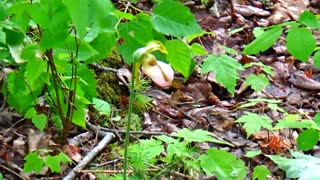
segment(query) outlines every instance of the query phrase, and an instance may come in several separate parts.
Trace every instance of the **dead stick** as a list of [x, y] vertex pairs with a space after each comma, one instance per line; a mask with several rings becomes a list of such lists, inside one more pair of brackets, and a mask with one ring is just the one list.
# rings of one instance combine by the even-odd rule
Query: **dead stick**
[[82, 160], [78, 165], [63, 178], [63, 180], [72, 180], [76, 178], [76, 173], [74, 173], [78, 170], [81, 170], [85, 168], [99, 153], [103, 150], [114, 137], [114, 134], [105, 132], [105, 136], [104, 137], [97, 146], [92, 149]]

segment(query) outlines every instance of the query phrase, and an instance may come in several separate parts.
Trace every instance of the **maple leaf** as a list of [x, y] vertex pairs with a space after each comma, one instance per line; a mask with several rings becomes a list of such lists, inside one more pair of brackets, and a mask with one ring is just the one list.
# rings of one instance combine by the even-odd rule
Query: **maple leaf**
[[241, 117], [234, 122], [236, 122], [241, 123], [239, 122], [244, 123], [243, 127], [246, 131], [247, 133], [247, 137], [248, 137], [253, 134], [260, 131], [261, 128], [265, 128], [269, 130], [273, 129], [272, 128], [271, 122], [268, 116], [259, 116], [258, 114], [252, 113], [247, 113], [247, 114]]
[[210, 71], [214, 72], [217, 82], [221, 83], [233, 96], [234, 94], [234, 89], [236, 85], [236, 80], [240, 79], [238, 72], [236, 71], [240, 70], [244, 70], [241, 64], [237, 62], [237, 60], [233, 58], [226, 55], [222, 55], [218, 56], [215, 55], [211, 55], [204, 59], [204, 63], [203, 63], [201, 72], [204, 73], [210, 72]]

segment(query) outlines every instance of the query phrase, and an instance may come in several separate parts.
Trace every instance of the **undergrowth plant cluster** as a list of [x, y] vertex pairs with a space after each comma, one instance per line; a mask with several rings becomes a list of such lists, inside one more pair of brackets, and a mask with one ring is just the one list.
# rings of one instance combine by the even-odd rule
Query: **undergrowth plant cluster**
[[[252, 66], [262, 67], [260, 74], [250, 74], [244, 83], [258, 93], [269, 84], [268, 76], [273, 77], [272, 68], [261, 63], [253, 63], [242, 65], [234, 58], [235, 52], [225, 46], [224, 54], [209, 54], [201, 44], [191, 43], [193, 39], [210, 33], [203, 31], [197, 23], [192, 13], [178, 1], [167, 0], [157, 1], [151, 12], [145, 12], [134, 7], [136, 1], [120, 1], [124, 8], [120, 10], [116, 9], [110, 0], [6, 0], [0, 2], [0, 53], [3, 79], [2, 90], [5, 102], [33, 123], [42, 132], [53, 126], [60, 132], [60, 142], [65, 142], [70, 128], [74, 125], [85, 128], [85, 117], [89, 105], [93, 105], [99, 113], [110, 116], [111, 108], [107, 101], [97, 97], [95, 75], [88, 65], [98, 62], [107, 57], [113, 49], [117, 49], [127, 65], [134, 65], [137, 61], [134, 56], [137, 49], [146, 47], [149, 42], [155, 41], [164, 46], [166, 53], [153, 53], [154, 58], [170, 65], [186, 79], [190, 76], [197, 64], [194, 58], [198, 56], [204, 56], [201, 73], [213, 72], [217, 81], [233, 95], [240, 71]], [[185, 173], [192, 177], [199, 177], [203, 172], [208, 175], [213, 174], [220, 179], [244, 179], [247, 175], [247, 168], [243, 162], [227, 151], [211, 148], [205, 152], [194, 146], [194, 143], [211, 142], [232, 145], [217, 139], [208, 131], [183, 129], [170, 136], [160, 136], [147, 140], [142, 140], [129, 146], [124, 169], [133, 168], [132, 177], [143, 178], [158, 177], [172, 171]], [[315, 66], [320, 67], [320, 52], [312, 32], [320, 29], [319, 17], [307, 11], [302, 13], [298, 22], [293, 21], [264, 28], [255, 28], [254, 32], [256, 39], [244, 48], [243, 54], [255, 54], [265, 51], [273, 45], [284, 31], [287, 35], [286, 41], [289, 52], [296, 58], [304, 62], [313, 55]], [[263, 129], [272, 130], [282, 128], [300, 128], [304, 129], [299, 135], [297, 147], [301, 150], [309, 150], [318, 142], [320, 126], [320, 114], [316, 115], [315, 122], [303, 120], [302, 115], [290, 115], [278, 106], [278, 101], [259, 99], [283, 114], [283, 118], [273, 125], [268, 117], [252, 113], [245, 114], [235, 122], [243, 124], [248, 136]], [[50, 156], [50, 150], [44, 152], [30, 152], [25, 159], [24, 172], [39, 172], [46, 165], [53, 172], [59, 172], [61, 162], [66, 163], [70, 161], [63, 153], [54, 156]], [[292, 161], [292, 165], [299, 164], [295, 160], [310, 161], [316, 164], [314, 168], [318, 167], [318, 159], [292, 151], [291, 153], [297, 159], [287, 159], [280, 156], [268, 156], [284, 170], [290, 172], [294, 167], [286, 165]], [[266, 167], [262, 165], [254, 168], [253, 179], [265, 179], [270, 173]], [[139, 74], [138, 80], [132, 79], [131, 94], [136, 95], [135, 82], [139, 81]], [[248, 100], [248, 104], [238, 108], [254, 107], [256, 102]], [[291, 174], [292, 178], [305, 177], [305, 174]], [[43, 107], [43, 101], [50, 106], [49, 110]], [[161, 168], [154, 172], [150, 169], [159, 168], [158, 163]], [[300, 163], [301, 169], [307, 164]], [[115, 180], [121, 176], [114, 176]]]

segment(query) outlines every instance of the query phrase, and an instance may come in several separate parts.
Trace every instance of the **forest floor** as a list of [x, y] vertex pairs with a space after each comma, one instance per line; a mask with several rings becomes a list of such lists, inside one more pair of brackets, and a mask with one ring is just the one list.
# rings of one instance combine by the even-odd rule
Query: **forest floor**
[[[273, 68], [274, 76], [269, 77], [270, 85], [259, 93], [255, 93], [250, 87], [244, 85], [244, 78], [249, 74], [261, 71], [258, 67], [253, 66], [241, 73], [236, 87], [235, 96], [231, 96], [227, 90], [215, 81], [213, 74], [201, 75], [198, 66], [186, 82], [181, 75], [177, 74], [172, 87], [168, 89], [162, 89], [153, 84], [145, 93], [152, 99], [151, 106], [143, 112], [138, 106], [135, 111], [137, 115], [133, 116], [133, 130], [131, 140], [146, 139], [161, 134], [170, 134], [184, 128], [206, 130], [214, 134], [218, 139], [228, 142], [229, 146], [210, 143], [202, 143], [200, 148], [217, 147], [226, 150], [245, 162], [249, 170], [247, 179], [251, 179], [253, 168], [257, 165], [263, 164], [271, 171], [270, 179], [285, 179], [285, 172], [263, 154], [274, 154], [289, 156], [289, 149], [296, 149], [296, 139], [300, 129], [281, 129], [272, 131], [262, 130], [248, 137], [242, 125], [234, 122], [248, 112], [257, 113], [262, 116], [266, 115], [274, 121], [284, 118], [281, 109], [291, 114], [301, 114], [304, 119], [313, 120], [314, 115], [319, 112], [320, 104], [320, 70], [307, 63], [297, 61], [289, 54], [282, 37], [272, 48], [258, 55], [250, 56], [242, 54], [244, 45], [248, 44], [254, 39], [253, 28], [260, 26], [264, 27], [292, 20], [298, 20], [299, 14], [305, 10], [309, 10], [316, 14], [320, 14], [320, 2], [305, 0], [280, 0], [270, 1], [236, 0], [232, 6], [229, 1], [222, 1], [214, 7], [207, 7], [197, 1], [190, 1], [183, 3], [190, 8], [202, 28], [213, 34], [204, 36], [194, 41], [203, 45], [209, 53], [220, 54], [224, 52], [223, 46], [231, 48], [235, 51], [235, 59], [244, 64], [251, 62], [260, 62]], [[123, 77], [127, 76], [124, 69], [128, 69], [121, 61], [113, 65], [107, 64], [114, 69], [104, 69], [108, 60], [92, 67], [96, 73], [99, 86], [98, 90], [100, 97], [105, 99], [115, 107], [112, 117], [97, 116], [94, 112], [89, 111], [87, 125], [88, 130], [75, 128], [70, 134], [70, 138], [67, 144], [63, 146], [51, 140], [55, 138], [55, 131], [46, 133], [37, 131], [34, 127], [18, 114], [1, 114], [1, 122], [2, 129], [0, 133], [0, 168], [5, 179], [60, 179], [71, 171], [76, 164], [83, 161], [83, 157], [87, 157], [106, 134], [111, 133], [110, 140], [99, 154], [95, 154], [77, 173], [80, 179], [103, 179], [103, 174], [112, 175], [122, 168], [121, 146], [124, 140], [125, 128], [125, 122], [120, 120], [126, 116], [128, 105], [128, 90], [126, 86], [119, 83]], [[59, 147], [77, 163], [70, 165], [62, 165], [61, 174], [50, 173], [47, 168], [37, 176], [23, 173], [24, 157], [31, 148], [39, 149], [43, 147]], [[136, 7], [148, 11], [152, 8], [152, 3], [148, 1], [142, 1]], [[316, 157], [320, 157], [320, 148], [316, 146], [306, 153]], [[247, 151], [261, 150], [261, 154], [251, 158], [245, 157]], [[188, 177], [173, 173], [168, 179], [188, 179]], [[15, 124], [5, 124], [8, 118], [17, 120]], [[215, 177], [202, 175], [200, 179], [215, 179]], [[270, 104], [276, 105], [280, 109], [270, 108]], [[196, 59], [201, 64], [202, 58]]]

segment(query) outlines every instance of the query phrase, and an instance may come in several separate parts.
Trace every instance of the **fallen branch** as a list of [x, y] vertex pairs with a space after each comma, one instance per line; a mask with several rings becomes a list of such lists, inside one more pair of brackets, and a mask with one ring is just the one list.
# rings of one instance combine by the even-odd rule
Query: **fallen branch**
[[99, 133], [104, 133], [104, 137], [97, 146], [92, 149], [82, 160], [79, 164], [64, 177], [63, 180], [72, 180], [76, 178], [76, 174], [77, 170], [81, 170], [85, 168], [99, 153], [103, 150], [114, 137], [114, 134], [105, 132], [100, 131], [102, 132]]

